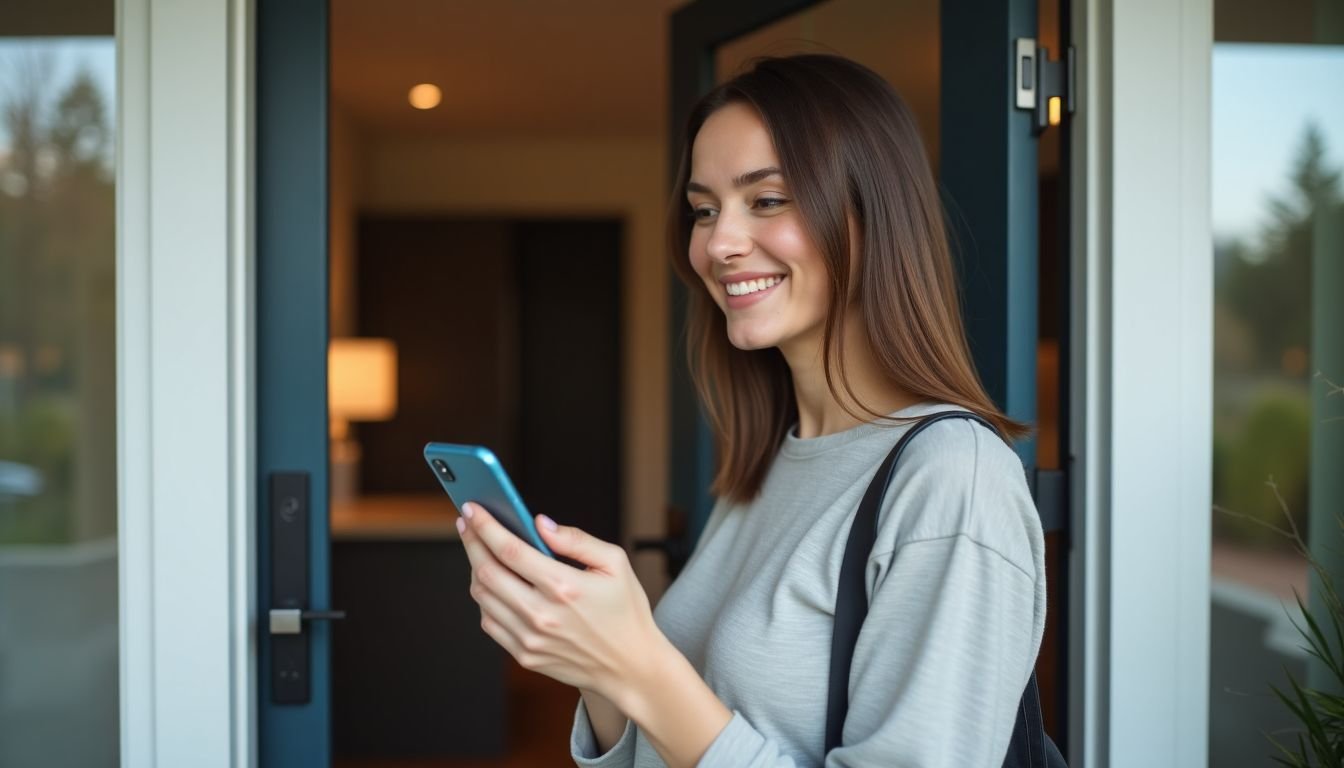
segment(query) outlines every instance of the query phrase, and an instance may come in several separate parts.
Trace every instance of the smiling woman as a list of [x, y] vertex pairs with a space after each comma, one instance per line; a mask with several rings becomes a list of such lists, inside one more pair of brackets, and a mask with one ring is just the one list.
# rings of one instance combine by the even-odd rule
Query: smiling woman
[[792, 201], [769, 134], [755, 110], [740, 104], [729, 104], [709, 117], [697, 137], [692, 178], [685, 185], [694, 223], [689, 244], [691, 265], [725, 316], [727, 337], [737, 349], [761, 349], [778, 346], [785, 342], [799, 354], [807, 354], [820, 337], [825, 321], [830, 281], [822, 256], [816, 251]]
[[[1001, 415], [980, 387], [966, 345], [941, 206], [916, 121], [904, 102], [880, 76], [855, 64], [835, 65], [833, 56], [796, 56], [787, 75], [769, 61], [708, 95], [689, 118], [688, 135], [696, 138], [684, 154], [674, 200], [687, 202], [669, 218], [674, 268], [691, 287], [689, 314], [692, 370], [716, 434], [722, 460], [713, 490], [741, 498], [755, 494], [788, 424], [799, 418], [801, 436], [817, 435], [832, 423], [857, 423], [879, 417], [915, 397], [956, 404], [988, 417], [1005, 436], [1020, 436], [1024, 429]], [[840, 409], [834, 421], [816, 425], [789, 397], [795, 383], [817, 398], [834, 398]], [[801, 362], [816, 353], [821, 357], [816, 382], [796, 382]], [[755, 293], [727, 285], [761, 279], [777, 279], [777, 286]], [[885, 401], [867, 402], [857, 393], [880, 391], [885, 380], [899, 391]], [[843, 69], [848, 81], [832, 82], [830, 68]], [[816, 101], [799, 100], [802, 91], [816, 96]]]
[[[480, 605], [482, 629], [525, 667], [581, 689], [571, 754], [580, 766], [992, 765], [1039, 766], [1044, 739], [1032, 670], [1045, 624], [1044, 538], [1019, 460], [1006, 441], [1025, 429], [998, 411], [978, 383], [962, 327], [940, 202], [912, 115], [890, 85], [861, 65], [833, 55], [766, 59], [704, 97], [691, 114], [669, 222], [674, 265], [690, 289], [691, 366], [717, 437], [721, 465], [712, 490], [719, 498], [691, 560], [653, 612], [623, 549], [539, 516], [536, 527], [550, 549], [587, 567], [571, 569], [524, 545], [475, 504], [465, 504], [459, 529], [472, 565], [471, 597]], [[875, 528], [870, 541], [847, 542], [861, 496]], [[892, 443], [924, 430], [893, 470]], [[857, 622], [841, 621], [839, 605], [852, 600], [867, 607]], [[863, 629], [850, 657], [843, 633]]]

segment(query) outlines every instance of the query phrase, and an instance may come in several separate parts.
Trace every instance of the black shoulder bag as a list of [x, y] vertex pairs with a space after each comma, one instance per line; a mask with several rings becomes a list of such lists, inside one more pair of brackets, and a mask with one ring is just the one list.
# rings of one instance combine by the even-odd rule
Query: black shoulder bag
[[[963, 411], [946, 411], [924, 418], [909, 429], [879, 467], [861, 502], [847, 542], [840, 573], [830, 663], [825, 753], [839, 746], [848, 707], [848, 688], [852, 658], [860, 629], [868, 611], [864, 574], [867, 557], [875, 542], [878, 514], [897, 462], [907, 443], [926, 427], [938, 421], [955, 418], [977, 421], [994, 431], [993, 426], [974, 413]], [[1018, 714], [1003, 768], [1066, 768], [1066, 763], [1055, 745], [1044, 732], [1037, 680], [1033, 671], [1020, 702]]]

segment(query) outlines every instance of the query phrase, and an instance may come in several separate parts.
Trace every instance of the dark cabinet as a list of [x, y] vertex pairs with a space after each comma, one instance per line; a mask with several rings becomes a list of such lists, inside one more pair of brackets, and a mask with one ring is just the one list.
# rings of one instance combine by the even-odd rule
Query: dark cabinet
[[338, 759], [377, 757], [492, 757], [505, 755], [507, 743], [507, 655], [479, 627], [479, 609], [468, 593], [469, 564], [453, 525], [451, 506], [444, 498], [393, 497], [361, 500], [334, 510], [332, 529], [332, 595], [349, 617], [333, 631], [331, 667], [334, 752]]

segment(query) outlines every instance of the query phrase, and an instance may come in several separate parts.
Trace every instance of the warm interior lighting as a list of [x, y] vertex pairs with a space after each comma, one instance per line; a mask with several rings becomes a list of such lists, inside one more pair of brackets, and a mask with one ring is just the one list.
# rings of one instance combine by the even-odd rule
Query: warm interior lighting
[[409, 101], [412, 106], [418, 109], [427, 110], [435, 108], [441, 102], [442, 92], [435, 84], [423, 83], [414, 86], [409, 93]]
[[361, 450], [359, 444], [348, 434], [350, 421], [385, 421], [395, 416], [397, 404], [397, 355], [394, 343], [388, 339], [366, 338], [335, 338], [330, 341], [328, 359], [328, 389], [329, 427], [331, 439], [330, 468], [330, 500], [333, 505], [349, 502], [359, 494], [358, 478]]
[[1061, 97], [1050, 97], [1048, 103], [1048, 118], [1050, 126], [1056, 126], [1060, 124], [1061, 120]]
[[385, 339], [361, 338], [337, 338], [331, 340], [329, 349], [328, 394], [333, 436], [343, 440], [350, 421], [380, 421], [392, 418], [396, 414], [397, 396], [396, 348], [392, 341]]

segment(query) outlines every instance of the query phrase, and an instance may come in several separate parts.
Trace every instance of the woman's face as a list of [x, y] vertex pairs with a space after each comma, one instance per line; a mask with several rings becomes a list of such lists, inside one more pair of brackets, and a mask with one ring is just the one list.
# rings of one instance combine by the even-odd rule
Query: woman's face
[[688, 256], [693, 267], [726, 317], [728, 340], [742, 350], [778, 347], [790, 358], [793, 351], [809, 354], [821, 343], [831, 282], [821, 255], [811, 241], [785, 181], [773, 143], [763, 122], [751, 107], [734, 103], [718, 109], [707, 119], [693, 141], [688, 198], [694, 216]]

